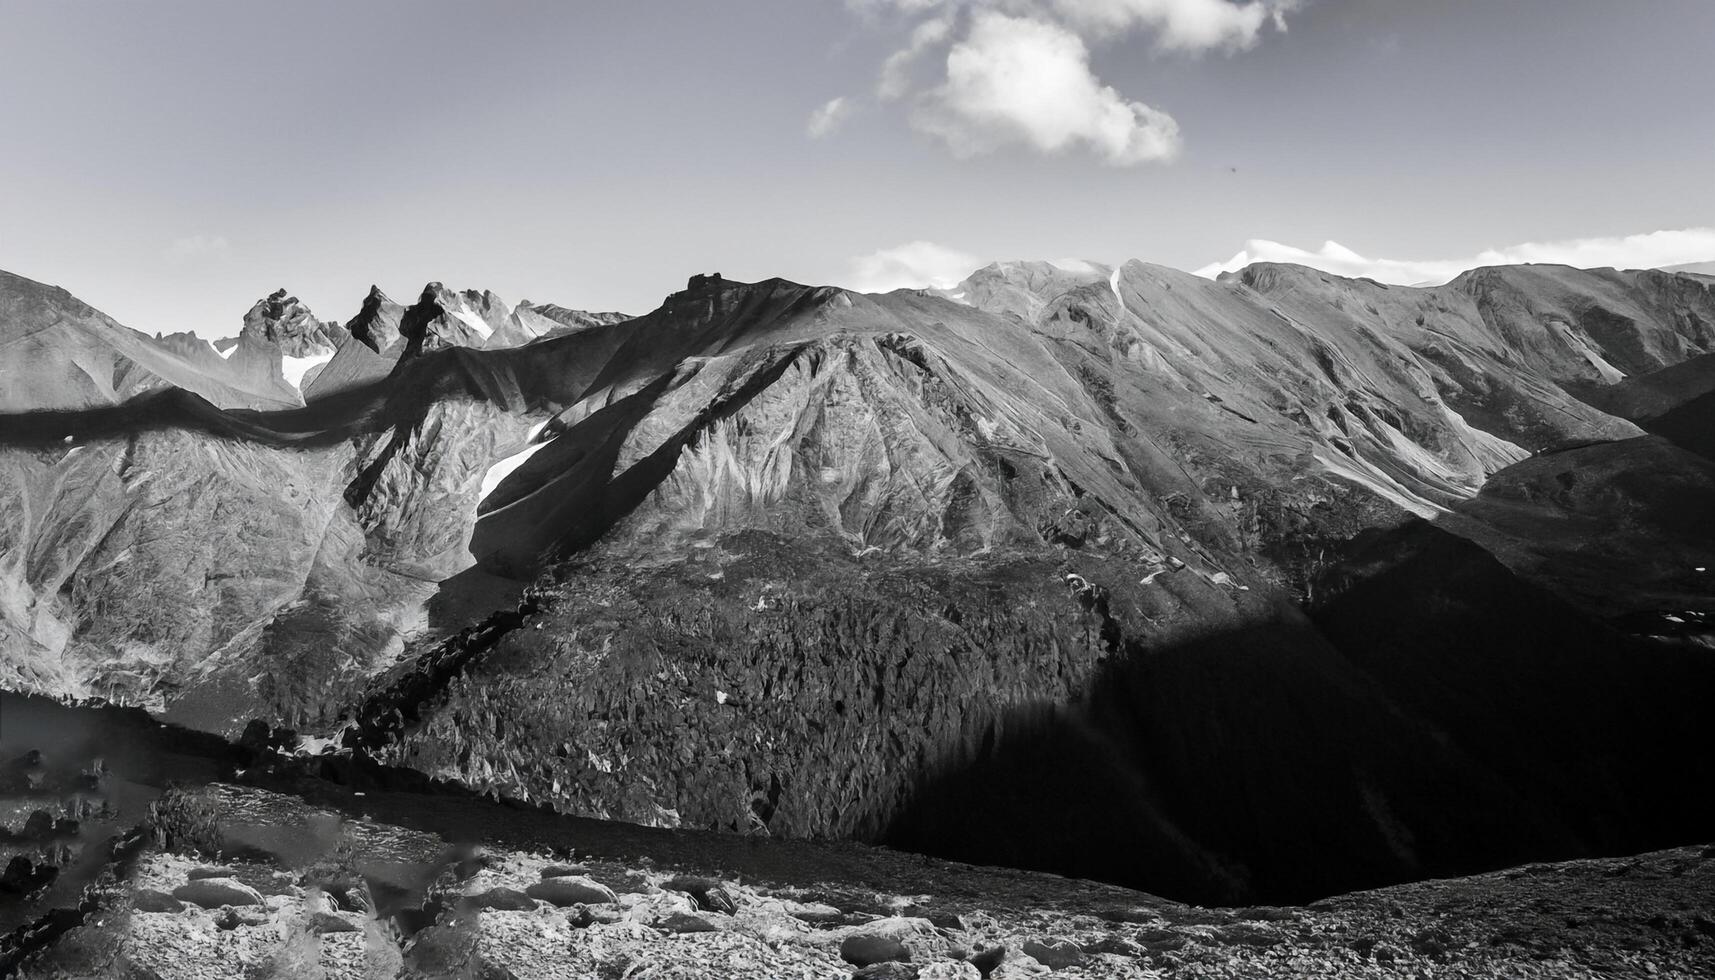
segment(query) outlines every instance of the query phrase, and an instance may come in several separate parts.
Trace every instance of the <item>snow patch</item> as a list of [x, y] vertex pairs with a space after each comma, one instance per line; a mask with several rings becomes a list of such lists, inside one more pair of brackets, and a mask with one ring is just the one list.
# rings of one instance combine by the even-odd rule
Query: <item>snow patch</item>
[[287, 382], [301, 390], [304, 377], [312, 368], [325, 364], [333, 358], [333, 351], [305, 357], [292, 357], [288, 356], [282, 358], [282, 372]]
[[1119, 285], [1122, 269], [1121, 267], [1116, 267], [1109, 277], [1108, 281], [1112, 292], [1120, 309], [1125, 309], [1125, 304], [1120, 291]]
[[533, 443], [523, 450], [501, 460], [490, 467], [485, 474], [481, 484], [479, 501], [485, 501], [504, 479], [549, 443], [547, 442]]
[[236, 352], [240, 346], [237, 342], [223, 351], [216, 347], [212, 341], [209, 345], [214, 348], [217, 354], [224, 359], [230, 359]]
[[485, 340], [489, 338], [493, 332], [491, 327], [478, 315], [466, 309], [451, 311], [451, 315], [468, 326]]
[[1063, 271], [1075, 274], [1094, 274], [1098, 272], [1097, 266], [1088, 260], [1073, 258], [1049, 260], [1050, 265]]

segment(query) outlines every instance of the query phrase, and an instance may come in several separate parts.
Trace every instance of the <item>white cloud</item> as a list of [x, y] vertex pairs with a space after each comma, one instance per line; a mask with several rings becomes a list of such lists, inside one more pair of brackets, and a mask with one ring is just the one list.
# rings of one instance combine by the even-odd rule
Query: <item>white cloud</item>
[[1126, 165], [1171, 159], [1180, 149], [1178, 125], [1172, 117], [1140, 102], [1126, 100], [1111, 87], [1103, 85], [1090, 70], [1088, 49], [1078, 35], [1053, 23], [983, 11], [975, 17], [968, 37], [954, 45], [947, 55], [947, 81], [928, 93], [912, 116], [913, 126], [946, 142], [957, 154], [967, 156], [1021, 143], [1044, 153], [1058, 153], [1074, 147], [1088, 147], [1109, 164]]
[[[1178, 124], [1168, 113], [1122, 94], [1102, 82], [1091, 69], [1089, 46], [1117, 42], [1139, 32], [1153, 36], [1156, 50], [1196, 54], [1208, 51], [1236, 52], [1256, 45], [1269, 25], [1284, 32], [1287, 14], [1307, 0], [847, 0], [847, 6], [873, 23], [914, 24], [907, 39], [881, 64], [876, 90], [882, 102], [910, 100], [913, 126], [945, 141], [957, 154], [972, 155], [1015, 144], [1054, 154], [1074, 147], [1092, 151], [1111, 165], [1130, 165], [1172, 159], [1180, 145]], [[921, 85], [912, 71], [926, 56], [946, 48], [946, 79]]]
[[1127, 32], [1140, 28], [1155, 32], [1161, 48], [1192, 52], [1216, 49], [1237, 50], [1254, 46], [1264, 26], [1271, 23], [1279, 30], [1285, 31], [1285, 14], [1299, 5], [1295, 0], [1255, 0], [1238, 4], [1223, 0], [1052, 0], [1052, 7], [1071, 24], [1089, 32], [1104, 35]]
[[230, 243], [224, 236], [201, 234], [197, 234], [176, 239], [168, 244], [162, 253], [170, 262], [181, 263], [227, 254], [230, 250]]
[[1247, 241], [1243, 249], [1229, 260], [1196, 270], [1199, 275], [1211, 277], [1257, 262], [1278, 262], [1300, 264], [1348, 277], [1368, 277], [1382, 282], [1409, 285], [1444, 283], [1467, 270], [1484, 266], [1529, 263], [1563, 264], [1581, 268], [1653, 268], [1715, 260], [1715, 228], [1690, 228], [1650, 232], [1620, 237], [1602, 237], [1526, 243], [1484, 251], [1467, 258], [1431, 260], [1370, 259], [1330, 240], [1313, 252], [1261, 238]]
[[830, 136], [838, 130], [852, 110], [852, 103], [844, 96], [831, 99], [816, 109], [809, 118], [807, 126], [808, 135], [816, 140]]
[[861, 292], [885, 292], [901, 288], [949, 288], [965, 278], [981, 264], [974, 256], [933, 242], [917, 240], [852, 259], [850, 270], [843, 283], [848, 288]]

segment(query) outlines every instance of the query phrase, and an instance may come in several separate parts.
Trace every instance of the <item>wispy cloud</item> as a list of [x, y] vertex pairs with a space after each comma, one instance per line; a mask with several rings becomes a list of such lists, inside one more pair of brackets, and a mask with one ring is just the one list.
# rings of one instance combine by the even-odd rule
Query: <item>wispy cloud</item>
[[858, 292], [885, 292], [901, 288], [949, 288], [965, 278], [981, 264], [973, 255], [932, 242], [919, 239], [852, 259], [848, 273], [841, 284]]
[[852, 103], [845, 97], [836, 97], [819, 106], [810, 116], [807, 125], [808, 135], [814, 139], [822, 139], [832, 135], [840, 128], [852, 110]]
[[1464, 271], [1485, 266], [1530, 263], [1562, 264], [1582, 268], [1655, 268], [1715, 260], [1715, 228], [1697, 227], [1614, 237], [1598, 237], [1527, 243], [1485, 250], [1464, 259], [1406, 260], [1366, 257], [1333, 241], [1326, 242], [1317, 250], [1308, 250], [1264, 239], [1249, 240], [1233, 258], [1196, 270], [1199, 275], [1211, 277], [1257, 262], [1277, 262], [1301, 264], [1343, 276], [1371, 278], [1383, 282], [1408, 285], [1446, 282]]
[[163, 255], [170, 263], [183, 264], [227, 254], [231, 249], [230, 242], [224, 236], [203, 234], [196, 234], [172, 240], [163, 250]]
[[896, 100], [908, 94], [913, 89], [912, 69], [925, 53], [946, 42], [950, 36], [954, 22], [951, 16], [943, 14], [920, 22], [912, 31], [906, 45], [893, 53], [883, 62], [877, 84], [877, 96], [888, 101]]
[[[1181, 148], [1180, 126], [1168, 112], [1126, 95], [1101, 81], [1091, 68], [1090, 46], [1119, 42], [1139, 33], [1153, 38], [1155, 50], [1194, 54], [1213, 51], [1234, 52], [1255, 46], [1269, 27], [1284, 32], [1287, 17], [1303, 0], [848, 0], [848, 5], [873, 20], [884, 13], [909, 26], [905, 41], [881, 64], [875, 92], [882, 102], [906, 102], [913, 127], [945, 143], [956, 155], [969, 156], [1016, 145], [1051, 154], [1083, 149], [1111, 165], [1127, 166], [1173, 159]], [[919, 64], [944, 49], [944, 76], [924, 81]]]

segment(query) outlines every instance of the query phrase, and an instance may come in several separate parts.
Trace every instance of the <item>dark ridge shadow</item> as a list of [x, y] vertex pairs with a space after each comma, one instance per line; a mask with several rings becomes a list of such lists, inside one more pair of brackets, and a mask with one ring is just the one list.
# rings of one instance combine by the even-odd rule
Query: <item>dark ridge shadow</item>
[[1300, 903], [1333, 894], [1430, 877], [1464, 875], [1526, 862], [1636, 852], [1706, 840], [1715, 822], [1715, 719], [1706, 708], [1715, 692], [1715, 662], [1705, 655], [1623, 636], [1516, 577], [1475, 546], [1421, 523], [1408, 531], [1405, 554], [1316, 611], [1313, 624], [1299, 615], [1161, 650], [1127, 641], [1071, 707], [1019, 707], [1001, 713], [978, 750], [933, 763], [912, 801], [888, 823], [884, 843], [947, 858], [1082, 876], [1198, 903]]
[[1659, 416], [1643, 420], [1637, 423], [1647, 431], [1665, 438], [1682, 448], [1710, 460], [1715, 460], [1715, 417], [1715, 392], [1709, 392], [1690, 399]]
[[[38, 411], [0, 415], [0, 446], [46, 448], [69, 442], [80, 443], [171, 430], [194, 432], [225, 441], [251, 441], [283, 446], [323, 447], [344, 441], [364, 428], [369, 412], [357, 412], [357, 419], [330, 425], [331, 407], [319, 402], [316, 407], [270, 412], [219, 409], [202, 397], [175, 387], [145, 393], [117, 405], [80, 410]], [[380, 385], [335, 395], [348, 407], [370, 409], [382, 396]]]
[[536, 408], [557, 411], [583, 397], [596, 374], [608, 362], [601, 352], [617, 343], [610, 335], [625, 325], [621, 323], [516, 348], [489, 350], [447, 348], [401, 358], [387, 376], [313, 399], [303, 407], [277, 410], [221, 409], [199, 395], [174, 387], [152, 390], [115, 405], [75, 410], [47, 410], [0, 414], [0, 446], [47, 448], [64, 443], [116, 438], [157, 431], [184, 430], [230, 441], [249, 441], [278, 446], [325, 447], [362, 435], [419, 422], [435, 402], [460, 398], [493, 403], [512, 413]]

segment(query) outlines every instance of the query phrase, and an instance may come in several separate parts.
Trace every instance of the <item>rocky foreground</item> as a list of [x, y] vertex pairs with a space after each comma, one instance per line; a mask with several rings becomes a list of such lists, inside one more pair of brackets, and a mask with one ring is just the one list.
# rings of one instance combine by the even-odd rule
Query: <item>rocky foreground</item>
[[1199, 908], [1120, 888], [1038, 874], [956, 864], [881, 849], [644, 829], [523, 811], [500, 826], [489, 803], [384, 793], [324, 795], [315, 805], [258, 788], [220, 785], [170, 793], [154, 806], [146, 829], [86, 894], [82, 913], [35, 928], [55, 934], [19, 965], [21, 976], [158, 978], [443, 977], [903, 978], [1348, 976], [1353, 977], [1710, 976], [1715, 965], [1715, 847], [1675, 849], [1634, 857], [1530, 865], [1506, 871], [1350, 894], [1299, 907]]

